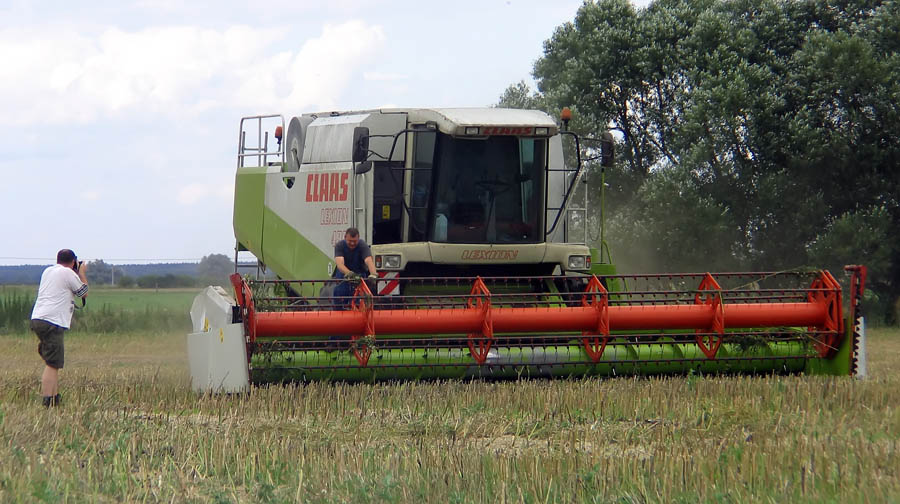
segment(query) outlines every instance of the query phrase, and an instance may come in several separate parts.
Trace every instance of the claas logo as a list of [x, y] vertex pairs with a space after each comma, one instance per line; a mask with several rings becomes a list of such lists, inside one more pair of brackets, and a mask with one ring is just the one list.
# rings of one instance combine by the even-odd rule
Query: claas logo
[[348, 182], [349, 174], [345, 172], [343, 173], [310, 173], [307, 178], [306, 195], [306, 202], [315, 202], [346, 201], [348, 196]]

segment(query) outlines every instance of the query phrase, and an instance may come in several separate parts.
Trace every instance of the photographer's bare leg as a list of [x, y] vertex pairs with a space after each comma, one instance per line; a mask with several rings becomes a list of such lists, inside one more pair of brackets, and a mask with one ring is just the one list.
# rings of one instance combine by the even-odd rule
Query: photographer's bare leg
[[46, 364], [42, 374], [41, 387], [42, 396], [47, 397], [52, 397], [58, 395], [58, 369], [52, 367]]

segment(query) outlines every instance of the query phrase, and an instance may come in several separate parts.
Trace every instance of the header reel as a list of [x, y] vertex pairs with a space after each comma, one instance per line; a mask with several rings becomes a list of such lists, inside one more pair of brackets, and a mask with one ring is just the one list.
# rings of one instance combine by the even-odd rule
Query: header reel
[[[844, 330], [841, 287], [828, 271], [806, 272], [655, 274], [650, 275], [507, 277], [419, 277], [356, 281], [353, 297], [336, 298], [328, 287], [345, 280], [248, 282], [237, 275], [231, 277], [237, 295], [234, 321], [241, 324], [252, 381], [314, 380], [318, 379], [359, 380], [480, 377], [565, 376], [687, 373], [739, 373], [803, 372], [850, 374], [853, 332]], [[385, 282], [399, 282], [400, 296], [375, 296]], [[853, 271], [856, 286], [860, 271]]]

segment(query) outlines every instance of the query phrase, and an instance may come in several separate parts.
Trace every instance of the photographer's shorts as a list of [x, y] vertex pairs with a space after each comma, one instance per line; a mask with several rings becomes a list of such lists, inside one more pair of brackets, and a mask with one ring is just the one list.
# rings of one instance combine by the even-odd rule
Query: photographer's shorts
[[43, 320], [37, 319], [31, 319], [31, 329], [39, 338], [38, 352], [48, 366], [57, 369], [63, 368], [64, 362], [64, 353], [63, 336], [65, 329], [61, 327]]

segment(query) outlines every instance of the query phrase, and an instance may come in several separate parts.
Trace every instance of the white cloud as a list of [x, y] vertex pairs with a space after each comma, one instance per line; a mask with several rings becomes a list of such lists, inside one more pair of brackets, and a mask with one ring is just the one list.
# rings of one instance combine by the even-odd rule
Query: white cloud
[[134, 7], [153, 11], [159, 11], [176, 12], [183, 9], [184, 6], [182, 0], [138, 0], [133, 5]]
[[259, 28], [236, 26], [218, 30], [187, 26], [152, 27], [136, 31], [125, 31], [115, 27], [106, 28], [95, 33], [83, 33], [35, 26], [0, 30], [0, 54], [4, 54], [4, 64], [0, 66], [0, 109], [4, 110], [4, 122], [15, 124], [87, 123], [102, 118], [134, 114], [172, 116], [183, 116], [218, 108], [240, 108], [253, 111], [290, 108], [329, 107], [336, 103], [354, 76], [362, 73], [369, 62], [373, 65], [385, 39], [382, 29], [359, 21], [350, 21], [337, 25], [325, 25], [319, 37], [300, 41], [287, 29]]
[[229, 202], [233, 201], [234, 189], [234, 184], [232, 183], [218, 185], [214, 184], [193, 183], [185, 186], [180, 189], [176, 197], [176, 201], [183, 205], [193, 205], [205, 200], [212, 198], [221, 202]]
[[383, 31], [379, 26], [368, 26], [360, 21], [352, 21], [338, 25], [325, 25], [322, 36], [306, 42], [298, 54], [292, 59], [287, 75], [292, 90], [284, 102], [296, 107], [313, 104], [309, 97], [322, 97], [319, 105], [325, 109], [335, 108], [338, 96], [332, 90], [346, 87], [355, 73], [361, 73], [366, 64], [377, 65], [377, 59], [372, 57], [386, 40]]
[[216, 191], [216, 196], [226, 201], [233, 201], [234, 195], [234, 183], [231, 183], [220, 186]]
[[89, 190], [87, 191], [82, 191], [79, 196], [82, 200], [91, 201], [97, 201], [101, 195], [100, 191], [94, 190]]
[[396, 73], [372, 72], [365, 72], [363, 75], [364, 79], [368, 81], [391, 81], [404, 80], [409, 79], [407, 75]]
[[207, 197], [210, 193], [210, 188], [204, 184], [195, 183], [193, 184], [189, 184], [180, 189], [176, 198], [179, 203], [183, 205], [192, 205]]

